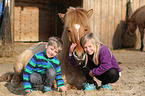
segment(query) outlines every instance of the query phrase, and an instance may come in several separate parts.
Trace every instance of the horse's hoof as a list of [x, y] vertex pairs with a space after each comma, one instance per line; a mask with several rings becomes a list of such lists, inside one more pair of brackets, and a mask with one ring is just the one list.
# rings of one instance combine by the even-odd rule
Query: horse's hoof
[[143, 48], [140, 48], [140, 51], [143, 51]]
[[23, 83], [21, 83], [18, 85], [16, 85], [10, 82], [8, 86], [7, 87], [10, 92], [15, 94], [20, 95], [25, 94], [24, 90]]

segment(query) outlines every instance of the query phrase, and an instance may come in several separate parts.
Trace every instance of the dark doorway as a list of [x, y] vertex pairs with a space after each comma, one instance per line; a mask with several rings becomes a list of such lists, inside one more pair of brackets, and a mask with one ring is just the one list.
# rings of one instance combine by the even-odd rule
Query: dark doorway
[[[69, 6], [76, 7], [82, 7], [83, 1], [84, 0], [15, 0], [15, 6], [19, 6], [23, 8], [24, 7], [38, 7], [39, 9], [39, 41], [47, 41], [48, 39], [48, 37], [53, 36], [61, 37], [63, 31], [63, 27], [64, 25], [59, 17], [57, 13], [66, 13], [68, 7], [69, 9]], [[31, 27], [33, 27], [32, 25]]]

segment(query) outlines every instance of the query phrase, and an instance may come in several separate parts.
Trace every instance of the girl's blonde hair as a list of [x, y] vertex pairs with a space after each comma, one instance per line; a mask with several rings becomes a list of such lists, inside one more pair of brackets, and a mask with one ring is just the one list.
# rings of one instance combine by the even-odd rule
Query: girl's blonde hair
[[48, 45], [46, 46], [54, 46], [55, 49], [58, 49], [58, 51], [61, 51], [63, 46], [63, 43], [61, 39], [57, 37], [50, 37], [48, 40]]
[[[98, 39], [93, 33], [89, 33], [87, 34], [81, 38], [81, 39], [80, 43], [82, 47], [86, 44], [86, 42], [90, 40], [92, 43], [94, 47], [95, 45], [95, 50], [93, 58], [94, 63], [97, 65], [98, 65], [98, 58], [99, 54], [100, 44], [102, 44]], [[88, 59], [87, 61], [88, 55], [86, 55], [86, 62], [87, 64]], [[86, 64], [84, 65], [86, 66]]]

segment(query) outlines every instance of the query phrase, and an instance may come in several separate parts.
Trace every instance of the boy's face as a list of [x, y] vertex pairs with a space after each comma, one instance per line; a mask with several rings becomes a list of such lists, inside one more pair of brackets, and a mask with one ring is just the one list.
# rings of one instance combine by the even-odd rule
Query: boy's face
[[51, 45], [47, 46], [46, 53], [49, 59], [50, 58], [55, 57], [59, 52], [59, 50], [55, 48], [53, 47], [55, 46], [49, 46]]

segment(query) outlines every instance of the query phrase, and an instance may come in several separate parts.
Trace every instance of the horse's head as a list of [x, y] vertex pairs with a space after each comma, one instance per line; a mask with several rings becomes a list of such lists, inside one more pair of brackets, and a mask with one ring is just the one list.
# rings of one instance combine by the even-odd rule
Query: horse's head
[[63, 14], [59, 13], [59, 15], [64, 22], [65, 26], [65, 29], [67, 33], [69, 42], [72, 43], [77, 43], [77, 45], [73, 53], [73, 54], [75, 58], [75, 59], [80, 60], [84, 59], [85, 58], [84, 53], [84, 51], [80, 44], [80, 40], [83, 36], [89, 32], [91, 32], [90, 24], [89, 23], [89, 19], [91, 16], [93, 12], [93, 10], [92, 9], [88, 11], [85, 10], [81, 8], [76, 8], [70, 7], [66, 13], [67, 14]]
[[128, 18], [127, 21], [128, 30], [126, 31], [131, 35], [135, 35], [135, 30], [137, 29], [137, 25], [135, 21], [131, 20], [134, 18]]

